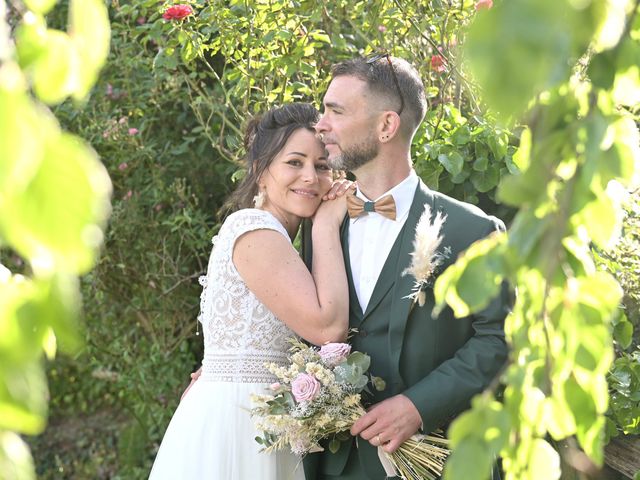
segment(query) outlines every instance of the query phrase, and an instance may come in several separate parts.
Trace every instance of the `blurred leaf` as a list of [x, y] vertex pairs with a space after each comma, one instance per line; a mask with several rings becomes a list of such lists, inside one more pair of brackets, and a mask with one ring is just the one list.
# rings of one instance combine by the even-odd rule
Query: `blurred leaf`
[[22, 23], [18, 26], [15, 33], [18, 58], [21, 68], [27, 68], [39, 59], [42, 54], [46, 52], [47, 32], [46, 23], [43, 17], [39, 15], [26, 15], [23, 19]]
[[102, 0], [71, 0], [69, 16], [69, 33], [77, 49], [79, 62], [78, 69], [78, 82], [74, 94], [74, 98], [79, 99], [86, 97], [97, 78], [98, 73], [106, 60], [109, 53], [110, 33], [109, 17], [106, 5]]
[[[491, 467], [493, 462], [493, 457], [480, 438], [472, 437], [461, 442], [451, 453], [445, 465], [443, 480], [450, 480], [461, 479], [470, 480], [486, 480], [490, 478]], [[473, 459], [472, 463], [468, 459]]]
[[0, 431], [0, 471], [3, 478], [14, 480], [31, 480], [36, 478], [35, 470], [28, 446], [24, 442], [19, 436], [14, 433], [5, 431]]
[[57, 0], [24, 0], [25, 6], [30, 10], [37, 13], [44, 14], [48, 13], [51, 9], [57, 2]]
[[33, 435], [41, 433], [44, 428], [48, 393], [46, 379], [39, 360], [28, 362], [15, 363], [5, 361], [4, 355], [0, 353], [2, 362], [0, 368], [0, 430], [12, 430]]
[[462, 318], [485, 307], [498, 293], [502, 279], [503, 272], [500, 265], [500, 248], [505, 239], [504, 235], [494, 234], [474, 243], [459, 257], [456, 263], [447, 268], [435, 281], [434, 292], [437, 304], [436, 309], [439, 310], [443, 308], [445, 303], [452, 308], [456, 317]]
[[638, 38], [627, 38], [618, 51], [617, 61], [615, 71], [615, 77], [613, 89], [613, 97], [616, 104], [631, 106], [632, 107], [640, 103], [640, 42]]
[[33, 83], [35, 94], [44, 102], [51, 105], [59, 103], [77, 89], [77, 77], [80, 60], [74, 44], [67, 34], [56, 30], [49, 29], [46, 33], [46, 39], [45, 48], [29, 68]]
[[465, 47], [467, 59], [482, 88], [485, 99], [503, 118], [521, 115], [528, 103], [537, 93], [558, 83], [568, 76], [571, 62], [584, 52], [593, 28], [589, 7], [579, 10], [566, 0], [521, 0], [496, 3], [490, 11], [478, 15], [471, 27]]
[[633, 339], [633, 326], [625, 317], [625, 319], [617, 323], [614, 328], [613, 334], [615, 341], [619, 344], [622, 349], [626, 349], [630, 346]]
[[561, 474], [559, 454], [549, 443], [541, 439], [534, 439], [531, 447], [531, 451], [528, 463], [528, 478], [535, 479], [555, 480], [560, 478]]
[[50, 268], [54, 265], [69, 272], [85, 273], [92, 265], [96, 251], [102, 240], [101, 228], [108, 214], [110, 187], [110, 182], [105, 170], [93, 151], [78, 139], [68, 134], [47, 137], [44, 156], [37, 171], [22, 191], [15, 191], [12, 197], [7, 200], [11, 207], [0, 205], [2, 216], [0, 225], [8, 241], [27, 258], [32, 258], [45, 268]]

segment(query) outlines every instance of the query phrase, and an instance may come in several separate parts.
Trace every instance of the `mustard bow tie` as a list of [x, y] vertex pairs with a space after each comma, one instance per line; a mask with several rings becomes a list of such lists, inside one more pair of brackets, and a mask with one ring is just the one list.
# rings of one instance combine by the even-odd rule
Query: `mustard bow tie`
[[350, 218], [354, 218], [366, 212], [375, 212], [392, 220], [396, 220], [396, 207], [394, 199], [392, 195], [386, 195], [377, 201], [375, 202], [368, 201], [366, 202], [359, 198], [354, 194], [348, 194], [347, 201], [348, 214]]

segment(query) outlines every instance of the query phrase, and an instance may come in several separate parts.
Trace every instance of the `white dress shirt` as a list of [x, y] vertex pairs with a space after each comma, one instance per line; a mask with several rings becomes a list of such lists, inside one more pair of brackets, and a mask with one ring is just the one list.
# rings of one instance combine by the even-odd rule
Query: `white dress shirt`
[[[400, 183], [379, 197], [375, 201], [389, 194], [393, 196], [396, 206], [396, 220], [389, 219], [375, 212], [365, 213], [356, 218], [350, 219], [349, 234], [349, 251], [352, 276], [356, 294], [363, 312], [365, 312], [378, 278], [391, 249], [399, 233], [406, 221], [419, 180], [416, 172], [412, 169], [410, 175]], [[365, 201], [371, 201], [358, 190], [355, 195]]]

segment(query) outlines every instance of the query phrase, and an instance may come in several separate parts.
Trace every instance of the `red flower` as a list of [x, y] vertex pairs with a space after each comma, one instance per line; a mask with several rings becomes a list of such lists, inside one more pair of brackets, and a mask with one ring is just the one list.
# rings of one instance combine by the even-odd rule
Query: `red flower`
[[437, 72], [442, 72], [446, 71], [445, 61], [443, 57], [440, 55], [433, 55], [431, 58], [431, 69]]
[[194, 13], [192, 8], [190, 5], [182, 4], [178, 4], [170, 7], [166, 9], [162, 16], [166, 20], [181, 20], [190, 15]]
[[475, 8], [477, 11], [483, 9], [489, 9], [493, 7], [493, 0], [478, 0], [475, 5]]

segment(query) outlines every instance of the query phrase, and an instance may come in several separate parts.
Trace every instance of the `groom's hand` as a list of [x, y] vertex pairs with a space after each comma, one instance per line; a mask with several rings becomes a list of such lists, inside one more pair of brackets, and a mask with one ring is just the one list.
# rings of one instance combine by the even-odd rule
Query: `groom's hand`
[[202, 367], [200, 367], [197, 371], [190, 374], [191, 381], [181, 396], [180, 401], [184, 398], [187, 393], [198, 379], [200, 376], [202, 372]]
[[360, 435], [363, 439], [367, 440], [375, 447], [381, 446], [388, 453], [394, 452], [404, 441], [408, 439], [418, 431], [422, 424], [421, 416], [412, 401], [406, 396], [399, 394], [374, 405], [351, 427], [351, 435]]

